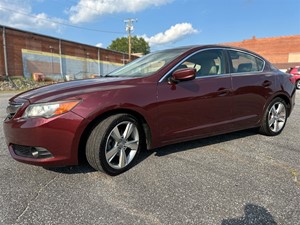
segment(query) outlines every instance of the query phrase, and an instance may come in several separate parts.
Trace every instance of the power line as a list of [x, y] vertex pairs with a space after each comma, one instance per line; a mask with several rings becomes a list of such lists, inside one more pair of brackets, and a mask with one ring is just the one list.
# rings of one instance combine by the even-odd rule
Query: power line
[[124, 32], [112, 31], [101, 30], [92, 28], [88, 28], [74, 25], [67, 23], [60, 22], [48, 19], [43, 18], [22, 12], [11, 9], [4, 7], [0, 6], [0, 8], [5, 10], [13, 12], [19, 14], [34, 18], [35, 18], [46, 21], [57, 24], [71, 27], [79, 29], [92, 31], [97, 32], [105, 33], [120, 34], [124, 34]]

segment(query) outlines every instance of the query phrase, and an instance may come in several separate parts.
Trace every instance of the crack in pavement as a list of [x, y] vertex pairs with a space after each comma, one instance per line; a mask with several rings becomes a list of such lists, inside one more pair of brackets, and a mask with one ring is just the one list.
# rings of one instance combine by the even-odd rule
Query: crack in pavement
[[26, 213], [30, 206], [39, 196], [42, 191], [52, 183], [60, 176], [58, 175], [57, 175], [49, 181], [40, 188], [35, 195], [34, 197], [29, 200], [26, 206], [17, 218], [16, 221], [16, 222], [20, 222], [20, 220], [25, 213]]

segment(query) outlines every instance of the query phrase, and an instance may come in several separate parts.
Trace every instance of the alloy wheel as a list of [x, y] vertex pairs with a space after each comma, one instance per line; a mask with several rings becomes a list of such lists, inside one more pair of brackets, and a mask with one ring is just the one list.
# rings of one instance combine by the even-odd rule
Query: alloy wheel
[[108, 136], [105, 149], [105, 155], [107, 163], [114, 169], [121, 169], [127, 166], [134, 158], [138, 150], [139, 144], [139, 134], [137, 126], [133, 123], [129, 121], [123, 121], [114, 127]]
[[286, 109], [284, 104], [280, 102], [276, 102], [270, 109], [268, 115], [268, 124], [271, 130], [271, 131], [276, 133], [282, 130], [284, 126], [286, 121], [287, 116]]

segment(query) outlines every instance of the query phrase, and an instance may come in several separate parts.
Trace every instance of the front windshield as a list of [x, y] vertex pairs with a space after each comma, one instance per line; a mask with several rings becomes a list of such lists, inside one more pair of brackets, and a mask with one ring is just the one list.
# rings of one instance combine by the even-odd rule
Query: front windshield
[[156, 72], [176, 58], [187, 50], [187, 48], [177, 48], [179, 49], [166, 50], [148, 54], [138, 59], [137, 59], [130, 63], [106, 75], [106, 76], [127, 77], [143, 77], [151, 75]]

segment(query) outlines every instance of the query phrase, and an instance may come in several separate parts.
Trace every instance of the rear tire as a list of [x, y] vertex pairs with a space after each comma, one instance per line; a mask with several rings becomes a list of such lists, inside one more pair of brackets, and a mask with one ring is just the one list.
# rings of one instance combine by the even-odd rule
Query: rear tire
[[116, 114], [118, 115], [113, 115], [100, 122], [92, 131], [88, 138], [86, 146], [86, 157], [89, 164], [95, 169], [106, 173], [110, 175], [117, 175], [124, 172], [133, 166], [140, 151], [143, 142], [142, 141], [144, 137], [141, 127], [133, 116], [126, 114]]
[[267, 109], [264, 114], [261, 126], [259, 129], [259, 132], [265, 135], [272, 136], [274, 136], [280, 134], [284, 128], [287, 120], [287, 106], [284, 100], [278, 97], [272, 100], [267, 108]]

